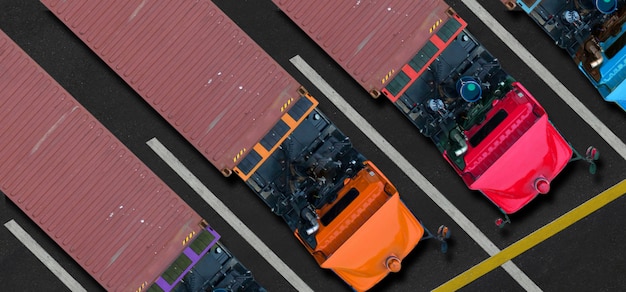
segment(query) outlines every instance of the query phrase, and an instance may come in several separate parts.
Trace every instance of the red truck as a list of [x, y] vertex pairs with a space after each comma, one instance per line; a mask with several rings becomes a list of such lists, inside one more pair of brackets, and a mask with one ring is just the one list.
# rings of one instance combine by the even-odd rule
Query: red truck
[[[501, 68], [497, 58], [489, 53], [466, 29], [467, 23], [441, 0], [336, 1], [328, 0], [272, 0], [275, 4], [321, 47], [374, 98], [384, 95], [418, 128], [420, 133], [431, 139], [444, 157], [461, 177], [470, 189], [480, 191], [507, 215], [519, 210], [539, 194], [548, 193], [550, 183], [563, 169], [574, 154], [574, 159], [581, 159], [550, 122], [545, 111], [532, 95]], [[592, 163], [596, 152], [594, 148], [588, 160]]]

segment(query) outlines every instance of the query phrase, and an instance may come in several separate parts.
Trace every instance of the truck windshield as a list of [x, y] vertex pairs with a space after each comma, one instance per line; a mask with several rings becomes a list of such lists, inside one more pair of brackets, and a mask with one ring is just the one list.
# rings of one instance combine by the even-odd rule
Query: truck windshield
[[352, 188], [323, 216], [321, 218], [321, 223], [325, 226], [329, 225], [350, 203], [356, 199], [359, 194], [359, 190]]
[[626, 33], [623, 33], [614, 43], [610, 45], [608, 49], [605, 50], [605, 55], [610, 59], [614, 57], [624, 46], [626, 43]]
[[505, 120], [508, 115], [505, 110], [501, 109], [488, 121], [488, 122], [484, 124], [482, 128], [475, 133], [469, 140], [472, 147], [475, 147], [487, 137], [501, 122]]

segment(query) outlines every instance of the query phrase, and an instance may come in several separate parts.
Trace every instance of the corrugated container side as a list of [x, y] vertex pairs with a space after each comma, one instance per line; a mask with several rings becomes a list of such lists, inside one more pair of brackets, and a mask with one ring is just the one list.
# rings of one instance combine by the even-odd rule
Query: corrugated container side
[[220, 170], [232, 170], [254, 145], [279, 121], [281, 116], [301, 97], [297, 90], [301, 86], [220, 10], [209, 0], [156, 1], [126, 0], [90, 1], [86, 0], [43, 0], [42, 2], [167, 120], [210, 161]]
[[367, 0], [342, 1], [330, 0], [312, 0], [308, 1], [290, 0], [273, 0], [273, 2], [299, 26], [358, 82], [368, 91], [376, 90], [379, 92], [426, 43], [430, 36], [438, 31], [440, 25], [451, 16], [447, 14], [449, 6], [442, 0], [387, 0], [383, 1]]
[[0, 158], [0, 189], [107, 290], [133, 291], [154, 281], [171, 264], [187, 245], [190, 234], [196, 234], [202, 229], [200, 217], [137, 158], [7, 36], [0, 30]]

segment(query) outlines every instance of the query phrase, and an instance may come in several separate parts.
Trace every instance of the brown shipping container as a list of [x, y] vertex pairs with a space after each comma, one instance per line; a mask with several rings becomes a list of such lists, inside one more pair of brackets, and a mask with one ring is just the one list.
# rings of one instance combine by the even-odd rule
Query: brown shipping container
[[187, 246], [191, 238], [201, 230], [202, 219], [67, 92], [57, 83], [5, 34], [0, 30], [0, 158], [0, 189], [107, 290], [134, 291], [155, 281]]
[[42, 2], [131, 86], [210, 161], [220, 170], [228, 174], [246, 155], [300, 98], [298, 83], [272, 59], [215, 5], [207, 0], [158, 1], [124, 0], [90, 1], [86, 0], [43, 0]]
[[443, 0], [339, 0], [311, 0], [307, 1], [293, 0], [272, 0], [286, 14], [369, 92], [373, 90], [380, 92], [395, 75], [425, 45], [428, 40], [450, 16], [446, 11], [450, 8]]

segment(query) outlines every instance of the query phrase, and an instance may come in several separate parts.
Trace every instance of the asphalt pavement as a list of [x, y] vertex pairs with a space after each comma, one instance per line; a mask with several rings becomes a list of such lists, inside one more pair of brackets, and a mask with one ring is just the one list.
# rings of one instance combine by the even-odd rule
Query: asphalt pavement
[[[601, 150], [598, 174], [590, 176], [583, 162], [571, 163], [556, 179], [549, 194], [536, 200], [511, 217], [513, 223], [503, 229], [496, 227], [493, 221], [501, 215], [496, 207], [479, 193], [469, 190], [430, 142], [389, 102], [383, 98], [374, 100], [269, 0], [215, 0], [216, 4], [320, 101], [320, 109], [349, 136], [355, 146], [379, 167], [397, 188], [409, 209], [431, 230], [444, 223], [454, 231], [448, 254], [440, 254], [436, 242], [423, 242], [404, 260], [402, 271], [383, 280], [373, 291], [426, 291], [435, 288], [487, 258], [488, 254], [466, 234], [389, 158], [291, 64], [290, 59], [298, 54], [311, 65], [321, 76], [499, 248], [504, 249], [626, 178], [626, 161], [621, 157], [464, 5], [461, 0], [447, 1], [468, 23], [468, 28], [500, 61], [508, 72], [524, 84], [546, 109], [553, 123], [575, 148], [583, 152], [590, 144]], [[349, 291], [348, 287], [330, 271], [321, 269], [280, 218], [272, 214], [263, 202], [236, 177], [225, 178], [50, 12], [36, 0], [0, 0], [0, 27], [174, 190], [222, 235], [222, 241], [252, 272], [269, 291], [290, 291], [294, 289], [257, 252], [189, 187], [145, 144], [155, 136], [315, 291]], [[619, 231], [619, 224], [625, 222], [626, 199], [622, 197], [517, 257], [512, 261], [544, 291], [614, 291], [626, 286], [625, 234]], [[478, 1], [612, 131], [622, 140], [626, 140], [626, 113], [613, 104], [605, 102], [567, 56], [521, 11], [509, 12], [496, 0]], [[68, 289], [30, 253], [5, 227], [0, 229], [0, 286], [10, 291], [63, 291]], [[0, 223], [13, 219], [28, 232], [72, 275], [90, 292], [103, 289], [50, 239], [5, 196], [0, 198]], [[463, 291], [518, 291], [523, 290], [503, 268], [498, 268], [464, 287]]]

